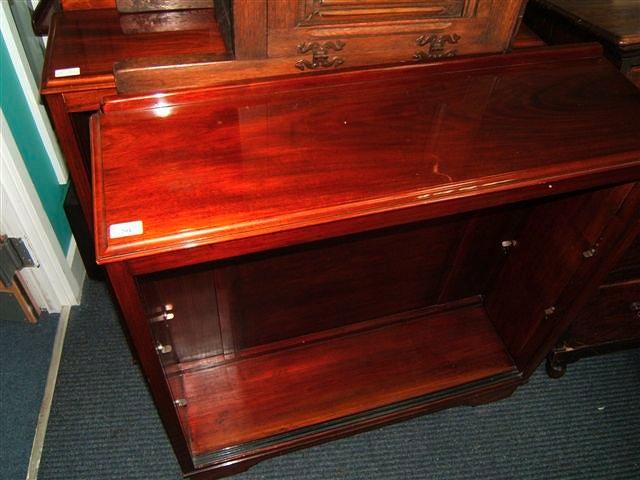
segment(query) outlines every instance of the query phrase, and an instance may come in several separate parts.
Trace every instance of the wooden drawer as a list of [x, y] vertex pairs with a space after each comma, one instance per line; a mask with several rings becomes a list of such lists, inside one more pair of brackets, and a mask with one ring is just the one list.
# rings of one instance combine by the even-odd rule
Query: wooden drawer
[[[435, 60], [452, 56], [505, 51], [508, 47], [522, 9], [523, 0], [267, 0], [252, 2], [234, 2], [236, 46], [236, 58], [292, 58], [291, 67], [301, 70], [320, 69], [387, 63]], [[264, 37], [258, 33], [262, 28], [265, 32]]]
[[613, 286], [602, 286], [591, 302], [583, 309], [582, 314], [570, 327], [571, 341], [571, 346], [575, 348], [613, 342], [622, 342], [640, 338], [640, 279]]

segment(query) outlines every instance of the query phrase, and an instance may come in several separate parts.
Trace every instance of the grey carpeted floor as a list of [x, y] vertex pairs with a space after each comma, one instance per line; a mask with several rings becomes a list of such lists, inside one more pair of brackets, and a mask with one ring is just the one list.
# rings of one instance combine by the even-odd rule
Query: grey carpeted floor
[[[541, 368], [512, 398], [486, 406], [455, 408], [269, 460], [236, 477], [240, 479], [467, 479], [640, 479], [640, 351], [636, 350], [582, 361], [570, 366], [567, 375], [559, 380], [548, 379]], [[179, 479], [180, 472], [140, 373], [133, 363], [115, 311], [103, 284], [88, 282], [83, 299], [83, 305], [72, 312], [39, 475], [40, 480], [109, 479]]]
[[[37, 324], [28, 324], [19, 313], [15, 317], [17, 322], [6, 319], [8, 312], [3, 309], [0, 321], [0, 480], [24, 479], [26, 475], [41, 402], [43, 398], [53, 344], [60, 315], [43, 314]], [[5, 302], [0, 308], [9, 308]]]

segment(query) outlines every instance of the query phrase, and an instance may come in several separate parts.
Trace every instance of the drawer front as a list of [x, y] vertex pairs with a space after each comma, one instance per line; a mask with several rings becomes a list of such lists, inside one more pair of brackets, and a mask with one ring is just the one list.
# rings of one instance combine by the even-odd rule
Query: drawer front
[[272, 58], [289, 57], [296, 60], [291, 65], [301, 70], [320, 69], [403, 62], [431, 61], [454, 56], [504, 51], [508, 48], [522, 5], [522, 0], [361, 0], [270, 0], [268, 5], [267, 44], [267, 57]]
[[594, 345], [611, 342], [627, 341], [640, 338], [640, 280], [636, 280], [621, 285], [601, 287], [595, 297], [585, 308], [580, 316], [572, 323], [570, 333], [572, 347], [579, 346]]

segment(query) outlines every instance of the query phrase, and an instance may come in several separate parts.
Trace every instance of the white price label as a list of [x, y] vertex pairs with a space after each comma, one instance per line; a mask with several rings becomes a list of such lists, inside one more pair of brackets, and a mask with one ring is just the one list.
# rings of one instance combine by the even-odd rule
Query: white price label
[[109, 226], [109, 238], [113, 239], [131, 236], [139, 235], [143, 233], [143, 222], [139, 220], [134, 221], [123, 223], [113, 224]]
[[55, 77], [57, 78], [75, 76], [80, 75], [80, 68], [78, 67], [69, 67], [71, 68], [56, 69], [54, 73]]

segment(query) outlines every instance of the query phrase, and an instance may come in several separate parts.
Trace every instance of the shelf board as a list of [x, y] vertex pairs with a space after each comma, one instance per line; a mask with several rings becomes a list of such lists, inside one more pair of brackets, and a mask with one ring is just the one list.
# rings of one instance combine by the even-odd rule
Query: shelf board
[[409, 313], [406, 321], [290, 349], [244, 359], [207, 369], [187, 373], [183, 377], [181, 393], [188, 402], [181, 412], [183, 427], [188, 433], [195, 463], [200, 465], [226, 459], [235, 453], [267, 446], [326, 429], [366, 421], [437, 400], [439, 393], [466, 386], [484, 386], [497, 381], [514, 381], [518, 376], [517, 370], [482, 307], [477, 305], [412, 318]]

